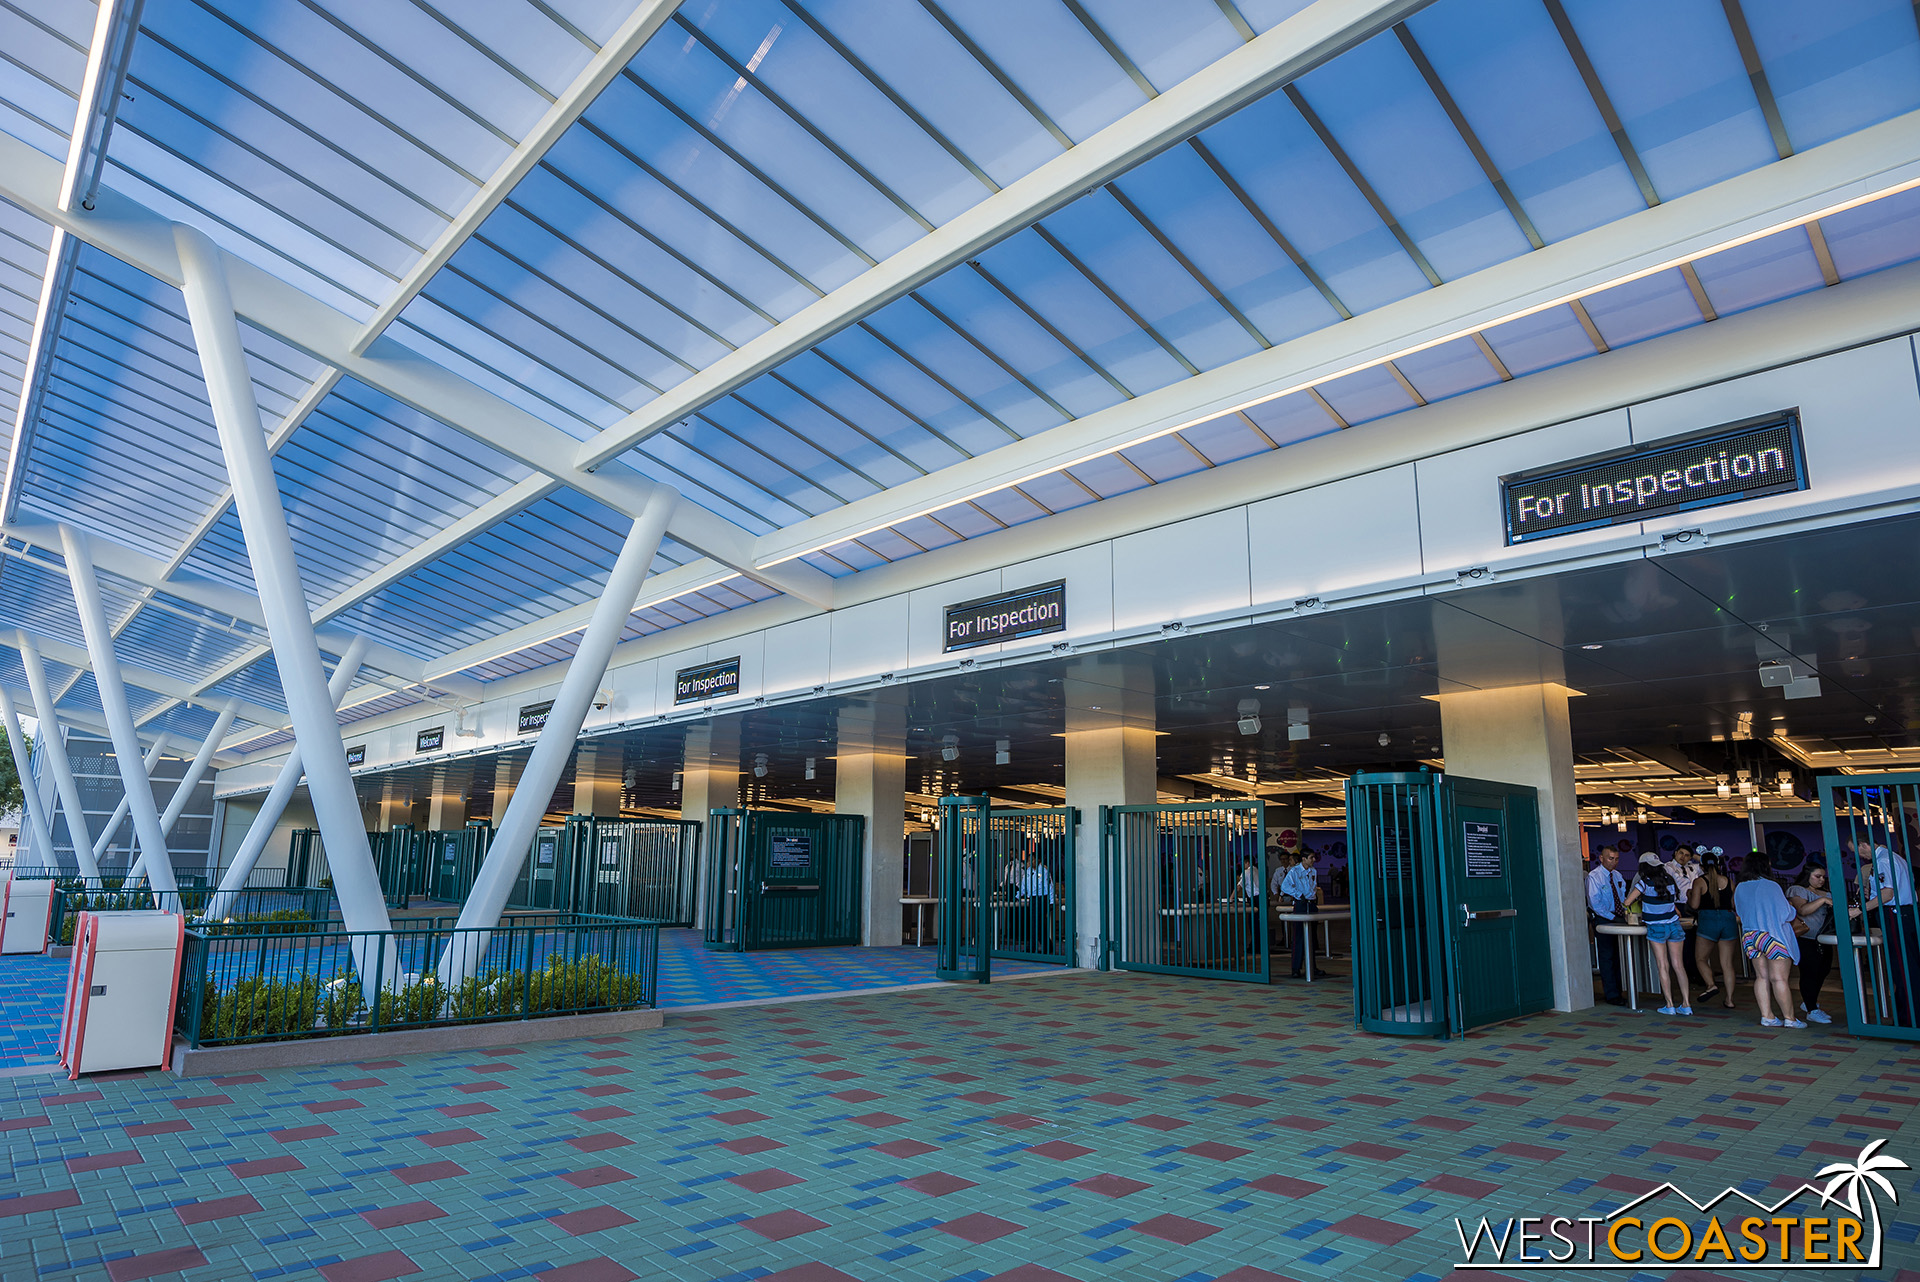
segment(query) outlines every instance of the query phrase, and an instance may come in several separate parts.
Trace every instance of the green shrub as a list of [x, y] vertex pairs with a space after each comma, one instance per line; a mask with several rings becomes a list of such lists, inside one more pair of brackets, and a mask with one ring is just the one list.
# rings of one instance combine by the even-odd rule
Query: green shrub
[[223, 989], [209, 987], [203, 992], [200, 1031], [203, 1042], [308, 1034], [313, 1030], [319, 1005], [320, 981], [316, 976], [287, 982], [254, 975]]
[[365, 1030], [356, 1026], [365, 1014], [365, 1004], [362, 986], [359, 980], [341, 976], [328, 983], [321, 991], [321, 1020], [327, 1033], [334, 1034]]
[[207, 922], [196, 925], [195, 929], [206, 935], [257, 934], [296, 934], [311, 933], [320, 927], [305, 911], [296, 909], [283, 909], [265, 913], [243, 915], [220, 922]]
[[439, 1018], [446, 997], [445, 990], [437, 976], [429, 974], [421, 976], [397, 989], [384, 995], [380, 1000], [380, 1017], [382, 1026], [430, 1022]]

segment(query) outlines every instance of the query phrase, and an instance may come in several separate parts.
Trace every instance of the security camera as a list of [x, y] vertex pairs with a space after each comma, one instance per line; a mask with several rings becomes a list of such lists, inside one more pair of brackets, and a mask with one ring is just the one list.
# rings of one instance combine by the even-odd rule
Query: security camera
[[1379, 735], [1377, 741], [1382, 748], [1390, 746], [1392, 741], [1391, 736], [1388, 732], [1383, 731]]
[[769, 767], [769, 760], [767, 754], [762, 753], [755, 756], [752, 769], [753, 775], [757, 778], [763, 778], [767, 775]]
[[943, 745], [940, 754], [943, 761], [951, 762], [957, 760], [959, 754], [959, 740], [957, 735], [949, 734], [944, 736], [942, 741]]
[[613, 699], [613, 692], [606, 688], [601, 688], [596, 691], [593, 703], [594, 709], [603, 710], [610, 706]]
[[1237, 706], [1237, 727], [1241, 734], [1251, 736], [1260, 733], [1262, 726], [1259, 700], [1251, 698], [1240, 699]]

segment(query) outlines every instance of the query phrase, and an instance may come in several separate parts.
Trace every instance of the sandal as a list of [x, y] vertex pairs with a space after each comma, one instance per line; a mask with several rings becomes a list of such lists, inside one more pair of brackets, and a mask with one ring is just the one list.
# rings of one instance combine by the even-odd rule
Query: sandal
[[1699, 992], [1698, 996], [1703, 1002], [1720, 991], [1719, 985], [1710, 985]]

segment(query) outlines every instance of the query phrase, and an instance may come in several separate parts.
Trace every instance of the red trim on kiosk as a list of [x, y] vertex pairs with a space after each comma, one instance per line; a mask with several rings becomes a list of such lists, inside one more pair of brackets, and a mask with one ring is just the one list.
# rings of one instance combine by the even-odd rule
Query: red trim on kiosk
[[176, 965], [172, 983], [170, 1000], [163, 1035], [163, 1043], [160, 1064], [163, 1069], [169, 1069], [172, 1063], [171, 1048], [179, 1001], [179, 988], [184, 965], [184, 944], [185, 924], [184, 912], [177, 916]]
[[72, 1061], [69, 1065], [69, 1080], [78, 1080], [86, 1029], [86, 1013], [90, 1004], [91, 990], [91, 978], [97, 951], [97, 920], [95, 914], [89, 913], [84, 920], [87, 930], [83, 972], [78, 987], [78, 1004], [74, 1034]]

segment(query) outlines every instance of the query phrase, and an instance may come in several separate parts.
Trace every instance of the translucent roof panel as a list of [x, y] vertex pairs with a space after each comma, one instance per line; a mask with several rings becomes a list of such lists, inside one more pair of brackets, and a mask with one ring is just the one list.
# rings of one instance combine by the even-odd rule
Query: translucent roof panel
[[1722, 5], [1716, 0], [1566, 0], [1570, 18], [1662, 201], [1772, 162], [1778, 158]]
[[1583, 300], [1587, 310], [1609, 347], [1622, 346], [1701, 323], [1705, 319], [1681, 272], [1669, 269], [1598, 293]]
[[1795, 228], [1698, 260], [1694, 267], [1717, 314], [1725, 315], [1823, 287], [1825, 282], [1806, 229]]
[[1744, 0], [1743, 9], [1788, 134], [1796, 149], [1803, 150], [1920, 107], [1920, 31], [1910, 0], [1848, 0], [1844, 3], [1805, 4], [1797, 0]]
[[1484, 336], [1511, 373], [1517, 377], [1596, 354], [1597, 349], [1571, 306], [1562, 305], [1531, 314], [1487, 329]]
[[[21, 509], [49, 519], [68, 522], [165, 559], [180, 549], [195, 525], [225, 495], [225, 472], [180, 292], [94, 249], [79, 250], [67, 307], [49, 360], [42, 412], [24, 474]], [[265, 424], [277, 424], [299, 399], [318, 367], [311, 358], [248, 326], [242, 329], [257, 403]]]
[[616, 27], [627, 6], [613, 2], [570, 4], [566, 16], [530, 0], [497, 0], [451, 7], [380, 4], [364, 0], [240, 6], [209, 0], [148, 0], [110, 153], [110, 184], [171, 215], [188, 215], [225, 246], [355, 315], [367, 315], [502, 162]]
[[1920, 189], [1914, 189], [1831, 216], [1822, 222], [1830, 251], [1843, 279], [1910, 260], [1920, 248]]
[[52, 228], [11, 205], [0, 201], [0, 436], [9, 440], [19, 413], [19, 401], [30, 353], [33, 330], [53, 233]]
[[75, 118], [96, 12], [92, 0], [8, 0], [0, 5], [0, 129], [64, 161]]

